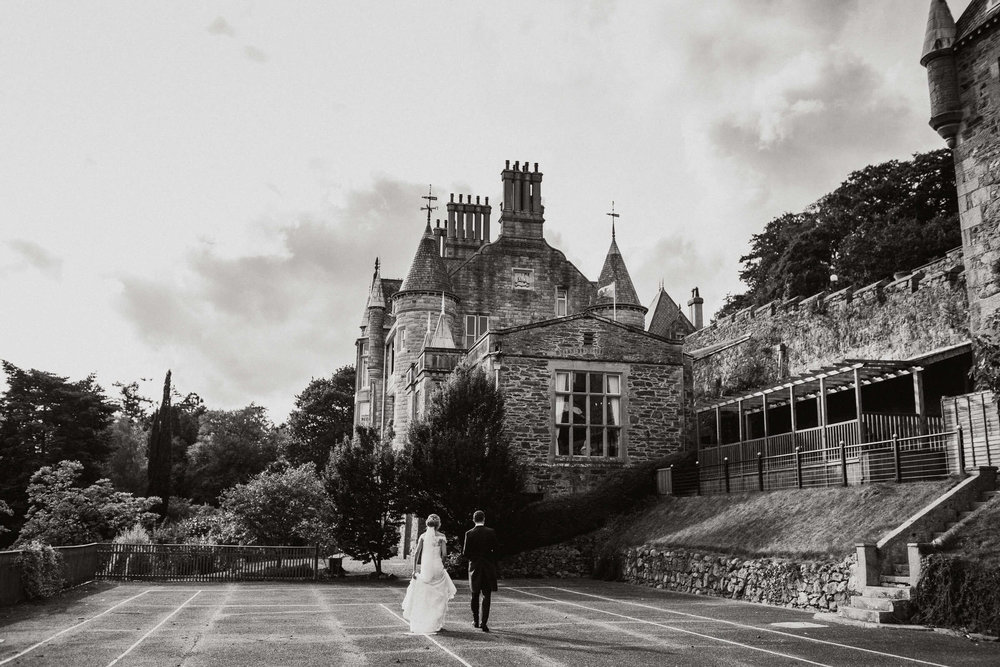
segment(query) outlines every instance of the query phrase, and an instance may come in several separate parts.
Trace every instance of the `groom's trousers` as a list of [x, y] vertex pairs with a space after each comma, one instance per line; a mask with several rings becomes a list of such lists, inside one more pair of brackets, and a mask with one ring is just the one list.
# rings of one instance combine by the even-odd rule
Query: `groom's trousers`
[[[491, 601], [491, 588], [487, 586], [482, 589], [473, 591], [471, 602], [471, 607], [474, 620], [480, 621], [481, 625], [486, 625], [489, 617]], [[481, 616], [480, 613], [480, 591], [482, 596]]]

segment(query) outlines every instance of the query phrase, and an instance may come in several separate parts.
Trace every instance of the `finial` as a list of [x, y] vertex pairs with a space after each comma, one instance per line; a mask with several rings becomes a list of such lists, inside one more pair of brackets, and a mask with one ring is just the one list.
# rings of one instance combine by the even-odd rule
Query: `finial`
[[423, 196], [420, 198], [427, 200], [427, 204], [419, 210], [427, 210], [427, 228], [430, 229], [431, 216], [431, 212], [437, 209], [437, 206], [431, 206], [432, 202], [437, 200], [437, 197], [432, 195], [432, 186], [429, 184], [428, 195]]
[[615, 238], [615, 223], [617, 218], [620, 217], [620, 214], [615, 213], [614, 204], [614, 200], [612, 202], [611, 212], [606, 214], [612, 218], [612, 235], [613, 241]]

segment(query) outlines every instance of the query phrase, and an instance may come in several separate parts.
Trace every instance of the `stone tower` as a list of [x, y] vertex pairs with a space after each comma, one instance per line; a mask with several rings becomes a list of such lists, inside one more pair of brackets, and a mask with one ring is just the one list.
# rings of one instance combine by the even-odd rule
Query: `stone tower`
[[407, 426], [416, 412], [415, 393], [416, 365], [431, 327], [443, 320], [447, 320], [447, 330], [452, 332], [456, 328], [458, 300], [443, 259], [440, 255], [439, 241], [428, 223], [420, 241], [409, 271], [400, 288], [392, 297], [392, 307], [395, 320], [387, 341], [392, 357], [386, 360], [390, 370], [387, 391], [392, 393], [392, 418], [396, 441], [401, 443]]
[[996, 194], [1000, 185], [1000, 143], [997, 136], [1000, 127], [1000, 0], [973, 0], [956, 23], [945, 0], [932, 0], [921, 60], [928, 73], [931, 102], [931, 126], [953, 147], [970, 315], [970, 331], [975, 334], [999, 328], [993, 318], [1000, 307], [1000, 197]]
[[[368, 388], [368, 393], [370, 397], [380, 396], [383, 392], [385, 332], [384, 327], [387, 305], [385, 301], [380, 273], [379, 259], [376, 259], [374, 273], [367, 305], [367, 325], [365, 329], [368, 338], [367, 345], [368, 358], [367, 377], [358, 379], [359, 387]], [[371, 423], [378, 425], [381, 421], [381, 404], [373, 400], [370, 409]]]

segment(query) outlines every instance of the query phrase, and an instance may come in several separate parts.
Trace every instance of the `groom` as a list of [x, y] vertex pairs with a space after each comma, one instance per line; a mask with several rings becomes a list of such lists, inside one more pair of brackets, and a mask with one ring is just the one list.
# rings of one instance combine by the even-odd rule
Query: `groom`
[[[489, 632], [488, 622], [492, 592], [497, 590], [496, 554], [497, 540], [495, 531], [485, 526], [485, 514], [481, 509], [473, 513], [474, 528], [466, 532], [463, 553], [469, 562], [469, 578], [472, 597], [471, 605], [475, 627], [481, 628], [483, 632]], [[482, 593], [482, 613], [480, 625], [480, 597]]]

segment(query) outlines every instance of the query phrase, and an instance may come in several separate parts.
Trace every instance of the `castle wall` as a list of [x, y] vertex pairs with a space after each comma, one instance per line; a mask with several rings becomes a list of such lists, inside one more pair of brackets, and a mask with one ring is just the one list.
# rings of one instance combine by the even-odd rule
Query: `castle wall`
[[[775, 384], [780, 378], [798, 374], [849, 358], [903, 360], [949, 346], [968, 342], [968, 310], [961, 251], [956, 249], [943, 258], [890, 282], [883, 281], [856, 291], [845, 290], [782, 303], [774, 302], [760, 308], [743, 310], [721, 319], [686, 337], [683, 349], [690, 354], [703, 349], [708, 355], [693, 361], [693, 380], [696, 399], [712, 398]], [[777, 348], [784, 344], [784, 359]], [[711, 354], [712, 345], [721, 348]]]
[[[680, 346], [598, 320], [586, 317], [554, 325], [490, 335], [487, 349], [501, 348], [499, 356], [478, 356], [481, 364], [491, 370], [499, 369], [500, 385], [505, 390], [508, 431], [515, 449], [527, 464], [530, 490], [547, 494], [560, 494], [585, 490], [595, 485], [609, 472], [634, 463], [660, 458], [684, 448], [686, 431], [685, 376]], [[615, 459], [556, 456], [555, 447], [555, 372], [566, 370], [620, 373], [622, 381], [622, 457]], [[584, 333], [593, 335], [593, 345], [582, 345]]]
[[[960, 97], [964, 115], [954, 150], [958, 196], [970, 305], [970, 322], [972, 331], [978, 331], [1000, 307], [1000, 143], [997, 139], [1000, 126], [1000, 26], [996, 22], [982, 32], [960, 40], [956, 50]], [[959, 21], [963, 29], [966, 23], [983, 17], [968, 16]]]

